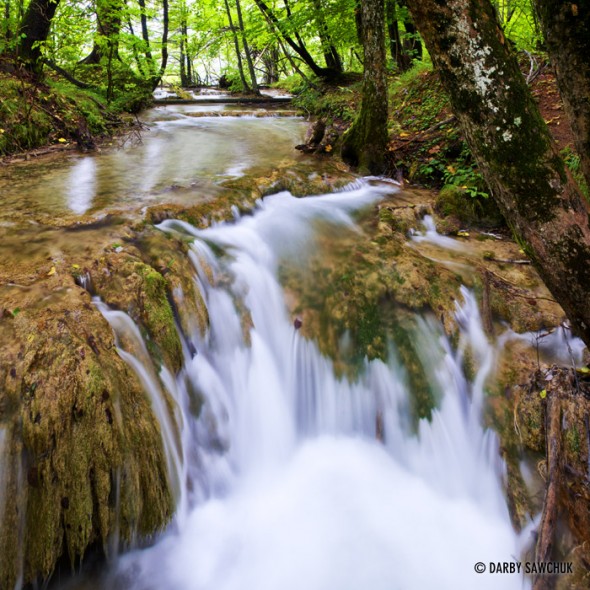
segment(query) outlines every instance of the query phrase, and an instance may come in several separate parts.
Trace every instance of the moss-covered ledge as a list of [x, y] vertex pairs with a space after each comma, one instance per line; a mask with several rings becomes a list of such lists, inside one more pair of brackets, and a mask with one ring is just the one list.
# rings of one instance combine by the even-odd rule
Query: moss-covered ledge
[[[0, 424], [4, 438], [2, 506], [3, 521], [0, 525], [0, 588], [11, 588], [21, 574], [25, 583], [49, 579], [59, 560], [68, 559], [74, 567], [92, 545], [106, 548], [111, 535], [118, 534], [123, 543], [153, 534], [164, 527], [171, 517], [173, 508], [159, 426], [152, 413], [149, 402], [136, 376], [117, 354], [111, 327], [91, 303], [89, 293], [73, 284], [57, 286], [49, 281], [26, 288], [20, 296], [21, 306], [16, 313], [4, 310], [0, 319]], [[5, 287], [2, 293], [4, 303], [19, 295], [17, 287]]]

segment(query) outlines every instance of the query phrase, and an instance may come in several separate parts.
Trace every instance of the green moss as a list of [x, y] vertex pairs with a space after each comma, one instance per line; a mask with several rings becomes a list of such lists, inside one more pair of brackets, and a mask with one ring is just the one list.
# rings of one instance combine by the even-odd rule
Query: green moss
[[161, 355], [175, 371], [179, 370], [182, 362], [182, 350], [175, 323], [175, 318], [167, 294], [168, 282], [157, 270], [141, 263], [136, 263], [136, 271], [143, 279], [142, 302], [142, 319], [153, 342], [157, 344]]
[[580, 438], [580, 434], [575, 424], [570, 428], [565, 431], [566, 452], [576, 457], [579, 455], [581, 449]]
[[26, 308], [13, 325], [18, 354], [0, 350], [0, 366], [14, 367], [13, 376], [0, 370], [0, 389], [7, 392], [17, 387], [19, 403], [18, 412], [10, 418], [7, 455], [3, 458], [3, 480], [9, 493], [0, 530], [0, 586], [12, 588], [22, 562], [25, 583], [49, 579], [58, 560], [69, 557], [72, 566], [78, 564], [90, 546], [106, 546], [110, 536], [118, 529], [123, 541], [154, 534], [165, 526], [172, 513], [173, 503], [167, 478], [160, 431], [149, 402], [136, 377], [116, 353], [111, 329], [97, 310], [81, 301], [79, 292], [64, 288], [62, 295], [67, 301], [54, 297], [50, 310], [44, 305], [37, 309]]

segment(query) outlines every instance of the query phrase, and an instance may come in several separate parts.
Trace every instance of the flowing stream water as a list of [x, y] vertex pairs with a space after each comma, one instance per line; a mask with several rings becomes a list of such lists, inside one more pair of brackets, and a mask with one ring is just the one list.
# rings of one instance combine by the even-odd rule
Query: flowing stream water
[[[393, 190], [392, 185], [366, 179], [339, 193], [298, 199], [285, 192], [263, 199], [253, 214], [200, 231], [182, 221], [163, 221], [159, 230], [188, 236], [196, 283], [207, 306], [210, 324], [206, 333], [195, 332], [184, 339], [184, 367], [177, 377], [153, 364], [138, 328], [124, 312], [111, 310], [97, 298], [94, 302], [115, 331], [120, 354], [139, 376], [160, 425], [171, 485], [178, 505], [173, 524], [151, 547], [131, 551], [113, 559], [99, 576], [95, 573], [60, 584], [61, 588], [217, 590], [399, 590], [495, 588], [524, 588], [529, 582], [516, 575], [497, 576], [476, 574], [474, 564], [519, 560], [523, 547], [510, 522], [504, 491], [504, 472], [495, 435], [481, 426], [484, 383], [492, 378], [499, 345], [485, 337], [475, 297], [465, 288], [455, 310], [463, 343], [470, 349], [478, 369], [472, 381], [464, 375], [462, 351], [453, 349], [434, 316], [416, 318], [420, 357], [433, 390], [441, 392], [431, 419], [412, 423], [409, 375], [392, 345], [388, 361], [366, 361], [355, 380], [341, 377], [313, 341], [304, 339], [294, 325], [279, 278], [280, 265], [295, 263], [304, 266], [322, 227], [357, 232], [354, 212], [375, 203]], [[140, 147], [115, 156], [77, 158], [51, 177], [62, 189], [53, 192], [54, 206], [80, 215], [94, 208], [125, 204], [133, 191], [149, 202], [166, 183], [177, 182], [190, 194], [192, 182], [224, 175], [240, 174], [268, 152], [270, 168], [282, 158], [281, 148], [267, 140], [253, 152], [246, 143], [233, 142], [234, 119], [194, 120], [176, 108], [153, 122], [157, 132]], [[268, 137], [269, 128], [291, 146], [302, 131], [299, 121], [240, 120], [244, 136]], [[207, 155], [191, 166], [187, 165], [187, 144], [195, 147], [195, 135], [210, 138]], [[101, 193], [101, 179], [110, 165], [109, 190]], [[33, 209], [46, 205], [33, 186], [29, 199], [40, 199]], [[0, 452], [5, 437], [0, 427]]]
[[[410, 393], [406, 371], [393, 352], [388, 362], [367, 361], [356, 381], [337, 378], [331, 362], [320, 354], [315, 343], [302, 338], [290, 319], [277, 273], [281, 263], [293, 257], [304, 259], [314, 247], [314, 221], [353, 228], [352, 211], [379, 200], [391, 187], [365, 183], [358, 189], [298, 200], [286, 192], [265, 199], [254, 215], [201, 231], [181, 221], [164, 221], [161, 231], [180, 232], [194, 238], [190, 254], [211, 321], [206, 335], [194, 334], [185, 350], [185, 366], [174, 387], [169, 378], [158, 380], [144, 349], [139, 332], [125, 314], [99, 307], [119, 335], [133, 333], [135, 354], [120, 352], [142, 377], [163, 427], [162, 434], [173, 481], [180, 482], [180, 507], [173, 527], [152, 547], [123, 555], [99, 584], [101, 588], [208, 590], [280, 589], [417, 589], [520, 588], [526, 585], [517, 575], [498, 579], [474, 573], [475, 563], [518, 559], [521, 548], [510, 522], [503, 491], [503, 471], [495, 436], [480, 425], [484, 382], [493, 370], [496, 351], [484, 334], [475, 298], [466, 288], [456, 311], [463, 337], [469, 344], [480, 369], [471, 383], [463, 375], [461, 353], [453, 351], [437, 322], [431, 316], [419, 319], [419, 337], [434, 387], [443, 394], [431, 421], [422, 420], [415, 432], [410, 423]], [[175, 435], [160, 411], [163, 385], [173, 391], [177, 405], [176, 419], [183, 432], [181, 453], [175, 453]], [[204, 399], [199, 415], [191, 414], [187, 381]], [[250, 315], [252, 328], [244, 331], [244, 312]]]

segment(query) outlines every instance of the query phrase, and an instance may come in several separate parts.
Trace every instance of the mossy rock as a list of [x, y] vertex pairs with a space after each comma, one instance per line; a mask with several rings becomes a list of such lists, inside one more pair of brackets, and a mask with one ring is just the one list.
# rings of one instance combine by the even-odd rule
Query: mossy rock
[[463, 188], [453, 185], [446, 185], [441, 188], [435, 202], [435, 209], [443, 218], [451, 216], [455, 218], [462, 224], [470, 226], [476, 225], [480, 227], [491, 227], [504, 226], [505, 222], [503, 217], [493, 199], [489, 197], [471, 196]]
[[122, 252], [109, 252], [100, 260], [95, 261], [91, 274], [96, 291], [103, 301], [110, 306], [128, 313], [135, 322], [144, 328], [148, 346], [154, 357], [164, 363], [174, 372], [178, 371], [182, 364], [182, 348], [176, 327], [175, 318], [168, 296], [168, 281], [157, 270], [142, 261], [140, 252], [132, 246], [126, 246]]
[[12, 587], [22, 565], [25, 583], [49, 579], [58, 561], [66, 557], [74, 567], [92, 545], [106, 546], [110, 536], [118, 532], [123, 543], [154, 534], [165, 526], [171, 517], [173, 506], [159, 426], [152, 413], [150, 404], [136, 376], [117, 354], [111, 328], [91, 302], [88, 293], [77, 287], [68, 287], [53, 295], [51, 306], [27, 305], [16, 317], [0, 319], [0, 389], [1, 409], [0, 420], [7, 442], [3, 465], [6, 469], [4, 521], [0, 527], [0, 587]]

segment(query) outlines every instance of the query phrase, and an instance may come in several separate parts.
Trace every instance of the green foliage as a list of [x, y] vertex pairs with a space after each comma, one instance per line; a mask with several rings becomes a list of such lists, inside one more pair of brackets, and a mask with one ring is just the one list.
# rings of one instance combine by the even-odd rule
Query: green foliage
[[540, 29], [536, 19], [532, 0], [496, 0], [494, 3], [496, 8], [496, 12], [505, 34], [515, 45], [517, 49], [531, 51], [538, 50], [542, 42], [542, 37]]
[[578, 185], [582, 193], [589, 202], [590, 200], [590, 190], [581, 170], [580, 156], [569, 146], [561, 151], [561, 155], [566, 165], [569, 169]]
[[315, 86], [305, 86], [294, 101], [294, 105], [304, 110], [309, 113], [326, 119], [328, 123], [338, 120], [348, 123], [352, 123], [356, 115], [357, 110], [360, 106], [361, 94], [360, 82], [354, 83], [348, 86], [323, 86], [316, 81]]

